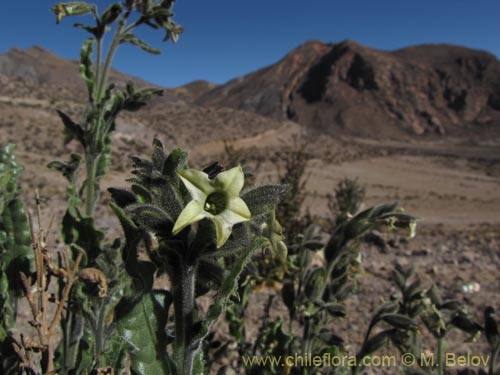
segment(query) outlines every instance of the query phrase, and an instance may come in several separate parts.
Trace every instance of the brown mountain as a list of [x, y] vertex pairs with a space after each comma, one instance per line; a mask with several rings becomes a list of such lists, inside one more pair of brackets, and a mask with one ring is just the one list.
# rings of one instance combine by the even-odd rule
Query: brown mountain
[[188, 102], [194, 102], [202, 96], [211, 90], [212, 90], [218, 86], [217, 84], [208, 81], [202, 80], [196, 80], [175, 88], [173, 89], [175, 93], [179, 98]]
[[309, 127], [333, 134], [338, 133], [372, 137], [388, 137], [397, 138], [415, 134], [468, 134], [479, 126], [500, 130], [500, 63], [496, 57], [486, 52], [456, 46], [442, 45], [422, 45], [389, 52], [374, 50], [349, 40], [334, 44], [327, 44], [316, 41], [308, 42], [292, 51], [277, 63], [215, 88], [199, 98], [196, 102], [203, 105], [227, 106], [257, 113], [279, 119], [289, 119]]
[[[33, 82], [37, 84], [47, 84], [66, 89], [74, 93], [80, 99], [85, 100], [86, 96], [85, 85], [79, 74], [79, 62], [65, 59], [39, 46], [35, 46], [25, 50], [13, 48], [0, 56], [0, 74], [5, 76]], [[110, 76], [111, 80], [120, 84], [130, 81], [134, 82], [138, 87], [152, 87], [157, 86], [133, 76], [125, 74], [112, 69]], [[167, 89], [164, 93], [164, 97], [159, 100], [162, 104], [179, 104], [182, 102], [176, 94]]]

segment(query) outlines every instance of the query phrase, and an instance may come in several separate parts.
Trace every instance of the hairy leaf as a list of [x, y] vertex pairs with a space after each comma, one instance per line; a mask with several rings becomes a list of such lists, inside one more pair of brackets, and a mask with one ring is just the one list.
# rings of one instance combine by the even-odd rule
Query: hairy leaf
[[266, 185], [258, 187], [243, 194], [241, 197], [244, 200], [251, 212], [252, 216], [255, 216], [267, 213], [276, 208], [276, 206], [282, 199], [288, 190], [287, 185]]
[[93, 38], [89, 38], [84, 41], [81, 49], [80, 58], [80, 73], [83, 79], [86, 83], [89, 95], [89, 98], [91, 102], [93, 101], [94, 79], [94, 74], [92, 66], [92, 62], [91, 58], [93, 50], [93, 44], [96, 40]]
[[140, 300], [131, 306], [126, 302], [118, 306], [116, 312], [117, 328], [120, 335], [127, 345], [128, 350], [130, 357], [132, 374], [151, 375], [172, 373], [170, 368], [169, 359], [166, 351], [167, 339], [165, 328], [167, 323], [168, 311], [172, 302], [172, 298], [171, 294], [165, 291], [156, 291], [144, 294]]

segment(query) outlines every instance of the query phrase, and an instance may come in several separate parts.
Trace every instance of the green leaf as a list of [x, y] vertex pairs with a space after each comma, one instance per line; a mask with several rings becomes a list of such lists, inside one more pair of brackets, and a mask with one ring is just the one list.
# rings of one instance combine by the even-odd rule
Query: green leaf
[[218, 294], [213, 303], [209, 308], [205, 319], [202, 323], [200, 330], [193, 341], [195, 344], [199, 345], [203, 339], [207, 336], [210, 330], [213, 325], [224, 311], [224, 309], [229, 299], [237, 287], [238, 279], [246, 264], [250, 261], [251, 257], [256, 250], [258, 248], [264, 245], [265, 241], [261, 239], [257, 239], [243, 251], [232, 265], [231, 269], [221, 286]]
[[71, 154], [69, 162], [53, 161], [47, 165], [48, 168], [56, 170], [60, 172], [69, 182], [68, 186], [66, 190], [67, 194], [68, 206], [68, 210], [72, 215], [76, 216], [77, 214], [76, 210], [80, 206], [81, 202], [80, 196], [77, 185], [77, 177], [80, 164], [81, 160], [81, 155], [77, 154]]
[[340, 256], [346, 249], [349, 242], [358, 239], [369, 230], [380, 224], [380, 222], [390, 227], [390, 223], [385, 220], [399, 213], [397, 203], [391, 203], [389, 204], [384, 204], [373, 207], [361, 212], [348, 221], [337, 227], [332, 235], [325, 248], [325, 257], [328, 263], [332, 262]]
[[103, 13], [101, 20], [102, 24], [107, 25], [112, 24], [118, 17], [122, 11], [122, 8], [120, 4], [113, 4], [107, 8]]
[[454, 315], [452, 319], [451, 324], [465, 332], [471, 334], [476, 334], [476, 333], [481, 331], [481, 326], [472, 320], [468, 315], [464, 313], [459, 311]]
[[84, 24], [78, 23], [76, 23], [72, 25], [74, 26], [74, 27], [82, 29], [95, 36], [96, 37], [100, 36], [99, 35], [99, 29], [96, 27], [92, 27]]
[[[101, 231], [95, 228], [94, 219], [90, 217], [83, 217], [77, 210], [75, 216], [68, 210], [63, 218], [63, 237], [66, 244], [73, 244], [85, 250], [88, 262], [90, 262], [86, 265], [93, 265], [97, 256], [102, 252], [102, 242], [104, 238], [104, 232]], [[83, 267], [86, 264], [82, 264]]]
[[18, 178], [22, 168], [18, 163], [14, 154], [15, 144], [9, 144], [0, 148], [0, 345], [7, 339], [7, 332], [13, 328], [17, 309], [17, 298], [22, 289], [19, 280], [19, 273], [30, 274], [33, 257], [31, 242], [31, 231], [23, 202], [17, 198], [19, 191]]
[[94, 78], [94, 73], [92, 67], [92, 62], [91, 58], [93, 51], [93, 44], [96, 40], [92, 38], [87, 38], [84, 42], [81, 49], [80, 56], [80, 73], [87, 85], [90, 101], [93, 102]]
[[126, 240], [123, 250], [123, 255], [122, 255], [126, 270], [135, 280], [140, 282], [140, 285], [137, 285], [137, 289], [142, 292], [152, 290], [155, 268], [151, 262], [141, 261], [139, 259], [138, 248], [139, 244], [143, 238], [143, 232], [125, 212], [122, 208], [111, 202], [110, 206], [119, 220], [124, 232]]
[[108, 188], [108, 192], [110, 193], [113, 200], [119, 207], [124, 208], [129, 205], [136, 203], [137, 203], [137, 196], [133, 193], [127, 190], [121, 189], [112, 188]]
[[165, 331], [168, 317], [168, 311], [172, 303], [172, 297], [170, 293], [165, 291], [152, 291], [154, 292], [144, 294], [137, 303], [132, 304], [125, 302], [117, 306], [116, 313], [117, 329], [121, 337], [126, 343], [130, 357], [132, 374], [150, 375], [165, 374], [172, 374], [166, 349], [168, 341]]
[[18, 177], [24, 168], [17, 162], [14, 152], [16, 146], [13, 144], [8, 144], [3, 147], [0, 147], [0, 214], [4, 210], [7, 205], [15, 198], [19, 191]]
[[399, 306], [397, 302], [390, 301], [382, 304], [377, 308], [374, 314], [373, 320], [373, 324], [377, 323], [385, 315], [389, 314], [393, 314], [397, 312], [399, 308]]
[[159, 54], [162, 52], [161, 51], [152, 47], [145, 42], [139, 39], [132, 33], [128, 33], [121, 38], [121, 43], [129, 43], [133, 45], [137, 46], [146, 52], [153, 54]]
[[340, 304], [336, 303], [329, 303], [325, 305], [325, 308], [329, 314], [333, 317], [344, 317], [348, 314], [344, 306]]
[[318, 268], [306, 275], [304, 292], [309, 301], [313, 302], [317, 299], [321, 297], [321, 294], [324, 289], [324, 284], [326, 283], [325, 276], [325, 268]]
[[177, 181], [177, 186], [181, 185], [180, 184], [180, 180], [178, 177], [176, 172], [179, 170], [185, 169], [187, 168], [188, 152], [180, 148], [176, 148], [169, 154], [164, 164], [162, 174], [170, 177], [172, 180]]
[[164, 148], [162, 143], [159, 139], [155, 138], [153, 141], [153, 151], [152, 160], [153, 166], [156, 170], [163, 171], [164, 166], [167, 156], [165, 155]]
[[416, 330], [418, 326], [414, 320], [404, 315], [398, 314], [387, 314], [382, 316], [382, 320], [394, 327], [397, 328], [408, 330]]
[[135, 111], [141, 108], [147, 104], [151, 99], [157, 96], [163, 96], [163, 90], [154, 88], [146, 88], [137, 91], [133, 94], [129, 96], [125, 97], [122, 107], [123, 110], [130, 111]]
[[72, 121], [70, 117], [61, 111], [57, 110], [57, 112], [61, 119], [65, 127], [65, 131], [66, 135], [64, 142], [64, 144], [68, 144], [71, 140], [75, 139], [79, 141], [84, 148], [86, 145], [85, 136], [83, 128], [78, 124]]
[[430, 298], [431, 302], [439, 308], [443, 303], [441, 292], [438, 287], [434, 284], [432, 284], [432, 285], [427, 292], [427, 296]]
[[360, 360], [359, 362], [362, 362], [361, 359], [370, 354], [382, 348], [388, 344], [390, 336], [394, 332], [391, 330], [383, 331], [374, 336], [367, 340], [367, 341], [363, 346], [360, 352], [357, 356]]
[[153, 232], [159, 236], [166, 237], [170, 237], [173, 225], [173, 221], [167, 212], [159, 207], [148, 204], [134, 204], [127, 207], [125, 210], [139, 227]]
[[275, 209], [278, 204], [283, 198], [288, 191], [288, 187], [285, 185], [264, 185], [243, 193], [241, 197], [245, 202], [250, 210], [252, 217], [258, 215], [265, 214]]

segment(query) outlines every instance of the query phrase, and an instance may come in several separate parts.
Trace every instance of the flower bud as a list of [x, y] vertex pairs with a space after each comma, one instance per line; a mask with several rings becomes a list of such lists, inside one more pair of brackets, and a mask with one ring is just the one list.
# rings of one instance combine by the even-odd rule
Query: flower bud
[[59, 2], [50, 10], [57, 16], [56, 23], [60, 23], [62, 19], [66, 16], [82, 15], [90, 13], [94, 10], [93, 6], [85, 2], [73, 2], [63, 3]]

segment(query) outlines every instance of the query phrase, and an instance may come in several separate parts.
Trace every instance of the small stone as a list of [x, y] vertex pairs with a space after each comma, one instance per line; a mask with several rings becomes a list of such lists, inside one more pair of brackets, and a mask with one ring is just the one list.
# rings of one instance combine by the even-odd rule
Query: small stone
[[412, 251], [411, 254], [413, 256], [427, 256], [432, 252], [427, 248], [420, 248], [422, 249], [417, 249]]

